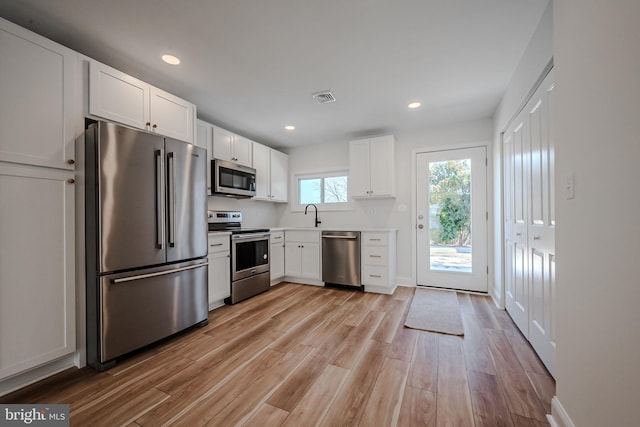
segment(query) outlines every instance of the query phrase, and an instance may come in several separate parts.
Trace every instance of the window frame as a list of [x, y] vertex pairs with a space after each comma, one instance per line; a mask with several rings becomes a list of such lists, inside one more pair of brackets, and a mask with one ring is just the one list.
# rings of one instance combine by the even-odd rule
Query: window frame
[[339, 169], [337, 170], [327, 170], [312, 172], [304, 172], [292, 173], [291, 176], [292, 199], [290, 203], [291, 212], [299, 212], [304, 211], [307, 204], [300, 204], [299, 183], [300, 179], [322, 179], [322, 186], [324, 186], [324, 179], [332, 177], [345, 176], [347, 177], [347, 202], [327, 203], [314, 203], [319, 211], [342, 211], [353, 210], [353, 199], [351, 198], [349, 169]]

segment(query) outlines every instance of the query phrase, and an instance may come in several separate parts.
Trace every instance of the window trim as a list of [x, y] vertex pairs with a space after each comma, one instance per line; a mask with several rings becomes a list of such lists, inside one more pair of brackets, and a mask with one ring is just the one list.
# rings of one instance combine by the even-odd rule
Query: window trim
[[292, 199], [290, 203], [290, 210], [293, 212], [302, 212], [305, 210], [306, 204], [299, 204], [299, 179], [315, 179], [320, 178], [324, 180], [324, 178], [339, 176], [347, 176], [347, 202], [331, 203], [316, 203], [318, 211], [343, 211], [354, 210], [353, 201], [351, 194], [349, 182], [350, 182], [350, 175], [348, 169], [338, 169], [336, 170], [326, 170], [311, 172], [300, 172], [292, 173], [291, 176]]

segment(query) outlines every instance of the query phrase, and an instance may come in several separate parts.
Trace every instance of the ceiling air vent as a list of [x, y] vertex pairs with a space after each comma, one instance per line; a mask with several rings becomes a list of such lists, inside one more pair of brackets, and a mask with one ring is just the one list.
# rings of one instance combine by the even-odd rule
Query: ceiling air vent
[[328, 91], [321, 91], [323, 92], [318, 92], [311, 95], [321, 104], [328, 103], [336, 101], [335, 97]]

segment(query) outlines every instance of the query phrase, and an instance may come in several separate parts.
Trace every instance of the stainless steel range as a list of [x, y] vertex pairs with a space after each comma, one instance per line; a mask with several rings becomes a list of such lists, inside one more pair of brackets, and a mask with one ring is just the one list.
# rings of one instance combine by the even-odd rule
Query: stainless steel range
[[228, 304], [234, 304], [270, 289], [269, 233], [269, 228], [242, 228], [242, 213], [235, 211], [210, 211], [208, 213], [208, 231], [231, 231], [231, 296], [224, 301]]

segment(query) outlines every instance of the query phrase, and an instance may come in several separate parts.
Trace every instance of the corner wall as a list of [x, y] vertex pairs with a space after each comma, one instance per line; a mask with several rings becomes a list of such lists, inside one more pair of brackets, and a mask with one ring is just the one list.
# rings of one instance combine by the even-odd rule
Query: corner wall
[[[640, 425], [640, 412], [638, 408], [638, 387], [640, 383], [640, 282], [639, 278], [640, 228], [638, 221], [640, 210], [640, 168], [637, 163], [640, 158], [640, 28], [640, 2], [633, 0], [598, 1], [594, 0], [559, 0], [554, 2], [554, 67], [556, 90], [554, 125], [556, 138], [557, 278], [557, 399], [574, 425], [582, 427], [618, 426], [627, 427]], [[567, 201], [563, 184], [570, 173], [575, 177], [575, 198]]]

